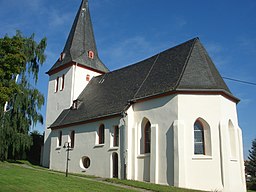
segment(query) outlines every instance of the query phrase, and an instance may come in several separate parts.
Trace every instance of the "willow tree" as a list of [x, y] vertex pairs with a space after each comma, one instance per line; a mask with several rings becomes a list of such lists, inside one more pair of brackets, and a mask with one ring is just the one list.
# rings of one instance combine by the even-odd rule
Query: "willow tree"
[[11, 37], [7, 36], [0, 38], [0, 106], [2, 107], [0, 111], [0, 159], [4, 160], [9, 157], [14, 159], [21, 156], [25, 150], [29, 149], [32, 143], [29, 133], [30, 128], [38, 123], [38, 122], [43, 123], [43, 118], [39, 111], [44, 103], [44, 98], [38, 89], [34, 88], [34, 86], [37, 82], [40, 67], [44, 62], [46, 58], [45, 54], [46, 42], [46, 38], [44, 38], [37, 43], [34, 38], [34, 33], [29, 37], [25, 37], [18, 31], [15, 36]]

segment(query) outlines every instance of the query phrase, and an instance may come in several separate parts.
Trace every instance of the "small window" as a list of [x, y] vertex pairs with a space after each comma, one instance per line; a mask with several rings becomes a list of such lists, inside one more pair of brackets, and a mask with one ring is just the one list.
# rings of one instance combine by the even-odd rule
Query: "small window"
[[74, 100], [72, 105], [72, 109], [75, 110], [78, 108], [78, 100]]
[[86, 79], [86, 81], [90, 81], [90, 76], [91, 75], [87, 74]]
[[88, 57], [91, 59], [95, 58], [94, 57], [94, 52], [90, 50], [89, 52], [88, 50]]
[[57, 77], [55, 81], [55, 92], [57, 92], [59, 87], [59, 77]]
[[61, 80], [60, 92], [61, 91], [65, 88], [64, 87], [65, 75], [63, 73]]
[[98, 131], [99, 143], [100, 144], [104, 144], [104, 143], [105, 137], [104, 139], [105, 135], [105, 132], [104, 134], [105, 130], [104, 124], [103, 124], [101, 125], [100, 126]]
[[86, 156], [84, 157], [82, 157], [82, 161], [83, 167], [87, 169], [88, 168], [90, 167], [90, 158]]
[[70, 136], [71, 148], [74, 148], [75, 138], [75, 131], [71, 131]]
[[194, 124], [194, 154], [198, 155], [202, 154], [200, 155], [205, 155], [205, 150], [204, 133], [204, 129], [202, 123], [198, 121], [197, 120]]
[[114, 139], [113, 146], [115, 147], [119, 146], [119, 128], [120, 127], [116, 126], [114, 128]]
[[58, 146], [60, 147], [62, 144], [62, 131], [59, 131], [58, 140]]
[[144, 142], [144, 152], [146, 153], [150, 153], [151, 137], [151, 125], [149, 121], [148, 121], [145, 126], [144, 131], [145, 138], [143, 139], [145, 139]]

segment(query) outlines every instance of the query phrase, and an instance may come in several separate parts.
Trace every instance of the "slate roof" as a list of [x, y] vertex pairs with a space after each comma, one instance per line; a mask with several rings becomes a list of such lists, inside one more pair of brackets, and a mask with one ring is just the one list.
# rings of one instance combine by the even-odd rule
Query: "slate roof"
[[232, 94], [223, 80], [209, 56], [198, 38], [194, 38], [184, 43], [162, 52], [143, 61], [137, 63], [100, 76], [94, 77], [83, 91], [78, 98], [79, 106], [77, 110], [71, 109], [65, 109], [51, 126], [51, 128], [55, 128], [65, 126], [76, 123], [89, 121], [90, 120], [122, 113], [130, 105], [128, 104], [137, 100], [167, 93], [174, 91], [212, 91], [218, 92], [220, 91], [228, 95], [235, 100], [238, 101]]
[[[58, 60], [56, 62], [52, 67], [47, 73], [50, 74], [53, 70], [72, 62], [78, 63], [85, 66], [100, 72], [109, 72], [108, 68], [102, 63], [98, 56], [93, 30], [88, 4], [88, 0], [83, 0], [78, 11], [73, 24], [67, 40], [64, 48], [63, 53], [65, 53], [65, 57], [62, 61]], [[88, 58], [88, 51], [94, 51], [94, 59]]]

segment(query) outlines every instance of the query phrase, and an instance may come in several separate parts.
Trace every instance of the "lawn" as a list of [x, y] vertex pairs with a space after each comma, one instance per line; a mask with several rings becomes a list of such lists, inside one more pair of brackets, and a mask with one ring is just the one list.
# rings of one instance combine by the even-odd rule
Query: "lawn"
[[44, 191], [50, 192], [54, 192], [58, 191], [67, 192], [102, 191], [133, 191], [126, 189], [106, 184], [100, 182], [90, 181], [82, 178], [68, 177], [66, 178], [64, 174], [59, 174], [47, 171], [30, 169], [21, 167], [14, 164], [3, 162], [5, 163], [0, 163], [0, 192], [46, 192]]
[[[53, 172], [46, 169], [41, 168], [24, 164], [22, 164], [28, 167], [26, 168], [18, 164], [4, 162], [0, 162], [0, 192], [46, 192], [44, 191], [51, 192], [61, 191], [64, 192], [76, 192], [95, 191], [93, 192], [102, 191], [109, 191], [113, 192], [118, 191], [135, 191], [135, 190], [112, 185], [112, 183], [135, 187], [135, 188], [146, 189], [153, 191], [164, 192], [200, 192], [195, 190], [182, 189], [168, 186], [158, 185], [142, 182], [125, 180], [111, 179], [105, 179], [104, 182], [99, 182], [93, 177], [89, 177], [74, 175], [70, 174], [69, 177], [65, 177], [64, 173]], [[246, 192], [255, 192], [253, 191], [249, 190]]]
[[111, 179], [106, 179], [106, 181], [116, 183], [122, 184], [135, 187], [149, 190], [159, 192], [201, 192], [203, 191], [193, 190], [183, 189], [169, 186], [153, 184], [152, 183], [148, 183], [136, 181], [127, 180]]

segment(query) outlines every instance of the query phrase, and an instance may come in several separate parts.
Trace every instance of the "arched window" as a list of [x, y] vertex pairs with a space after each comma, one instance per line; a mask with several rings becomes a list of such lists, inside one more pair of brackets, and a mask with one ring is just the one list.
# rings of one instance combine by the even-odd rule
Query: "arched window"
[[116, 126], [114, 128], [114, 136], [113, 140], [114, 138], [113, 145], [115, 147], [119, 146], [119, 128], [120, 127]]
[[74, 148], [75, 138], [75, 131], [71, 131], [70, 136], [71, 148]]
[[148, 121], [145, 126], [144, 129], [144, 153], [150, 153], [151, 137], [151, 125], [149, 121]]
[[230, 154], [232, 159], [235, 159], [237, 155], [236, 149], [237, 151], [236, 140], [236, 131], [234, 126], [232, 122], [230, 121], [232, 120], [229, 120], [228, 127], [229, 133], [230, 149]]
[[205, 143], [204, 132], [204, 128], [201, 122], [197, 120], [194, 124], [194, 154], [199, 155], [197, 154], [205, 155]]
[[104, 139], [105, 135], [105, 132], [104, 134], [105, 130], [104, 124], [101, 124], [99, 128], [98, 133], [99, 141], [98, 139], [99, 143], [100, 144], [104, 144], [104, 143], [105, 137]]
[[60, 147], [62, 144], [62, 131], [59, 131], [58, 140], [58, 146]]

